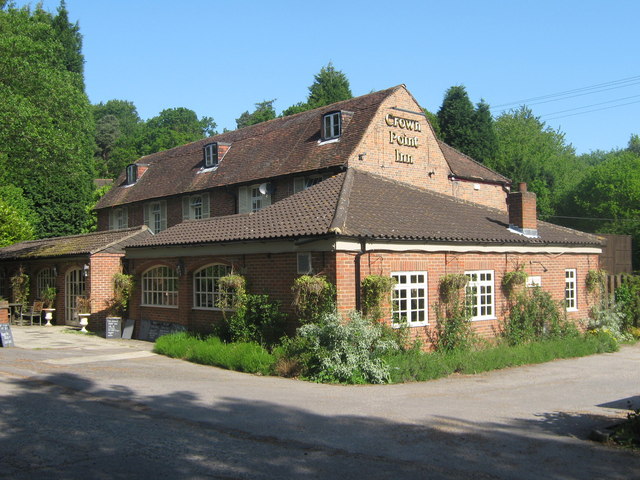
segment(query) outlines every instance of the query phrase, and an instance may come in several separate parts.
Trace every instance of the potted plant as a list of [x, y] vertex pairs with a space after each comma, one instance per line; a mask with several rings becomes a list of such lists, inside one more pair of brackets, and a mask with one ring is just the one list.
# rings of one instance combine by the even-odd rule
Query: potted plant
[[45, 326], [52, 326], [51, 322], [53, 313], [56, 310], [53, 308], [57, 292], [56, 288], [52, 286], [48, 286], [42, 291], [41, 296], [44, 303], [43, 311], [45, 312], [45, 318], [47, 322]]
[[91, 298], [83, 296], [77, 296], [76, 299], [76, 303], [77, 313], [80, 320], [81, 332], [87, 333], [86, 327], [88, 324], [88, 320], [91, 313]]

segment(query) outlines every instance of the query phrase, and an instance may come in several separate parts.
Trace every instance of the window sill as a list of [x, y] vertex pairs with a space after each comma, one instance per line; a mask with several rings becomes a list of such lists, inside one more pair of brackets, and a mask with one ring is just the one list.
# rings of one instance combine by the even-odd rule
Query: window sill
[[157, 305], [145, 304], [141, 304], [140, 307], [149, 308], [161, 308], [176, 309], [180, 308], [176, 305]]
[[402, 327], [414, 328], [418, 327], [422, 327], [429, 326], [429, 322], [422, 322], [418, 323], [406, 324], [394, 323], [392, 324], [392, 328], [398, 329]]
[[575, 308], [568, 308], [567, 307], [566, 312], [575, 312], [579, 311], [579, 309], [574, 307]]
[[480, 321], [486, 321], [497, 320], [497, 317], [495, 316], [489, 316], [485, 317], [479, 317], [471, 318], [472, 323], [473, 322]]
[[335, 138], [326, 139], [322, 139], [318, 140], [318, 145], [323, 145], [327, 144], [334, 143], [338, 142], [340, 139], [340, 137], [333, 137]]

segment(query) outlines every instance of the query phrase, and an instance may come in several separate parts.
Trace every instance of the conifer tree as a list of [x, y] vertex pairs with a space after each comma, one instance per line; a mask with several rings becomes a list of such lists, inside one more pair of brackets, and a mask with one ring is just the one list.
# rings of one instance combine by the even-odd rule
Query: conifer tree
[[442, 105], [437, 114], [442, 140], [449, 145], [459, 150], [464, 153], [468, 152], [473, 143], [474, 109], [464, 86], [460, 85], [450, 87], [445, 94]]

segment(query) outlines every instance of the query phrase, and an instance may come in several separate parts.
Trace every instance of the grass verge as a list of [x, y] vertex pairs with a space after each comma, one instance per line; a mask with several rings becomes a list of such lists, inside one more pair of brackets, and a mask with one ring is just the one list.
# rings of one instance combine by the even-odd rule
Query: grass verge
[[154, 352], [168, 356], [206, 365], [216, 366], [237, 371], [267, 375], [272, 372], [275, 359], [272, 355], [259, 345], [254, 343], [232, 343], [226, 344], [215, 336], [203, 338], [183, 332], [163, 336], [157, 339], [154, 348]]
[[416, 350], [409, 351], [386, 357], [390, 370], [392, 383], [397, 383], [413, 381], [422, 381], [445, 377], [454, 373], [472, 374], [521, 365], [542, 363], [556, 359], [580, 357], [598, 353], [611, 352], [618, 350], [618, 344], [610, 335], [598, 334], [532, 342], [516, 346], [501, 345], [477, 351], [456, 351], [445, 353], [427, 353]]

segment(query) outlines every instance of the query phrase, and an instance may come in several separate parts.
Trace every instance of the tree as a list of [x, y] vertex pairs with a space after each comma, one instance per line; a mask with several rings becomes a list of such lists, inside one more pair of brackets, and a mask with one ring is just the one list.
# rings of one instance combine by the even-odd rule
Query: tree
[[431, 112], [425, 108], [423, 108], [423, 110], [427, 119], [431, 125], [434, 131], [437, 138], [441, 139], [441, 131], [438, 118], [437, 115]]
[[242, 128], [276, 118], [276, 114], [273, 105], [274, 100], [267, 100], [255, 104], [255, 108], [254, 112], [250, 113], [246, 111], [236, 120], [237, 128]]
[[587, 218], [578, 226], [588, 231], [607, 233], [628, 234], [633, 235], [634, 243], [634, 268], [638, 268], [640, 264], [640, 197], [640, 155], [630, 151], [612, 151], [604, 161], [588, 170], [584, 177], [573, 189], [570, 199], [573, 215]]
[[299, 102], [286, 109], [282, 112], [282, 116], [287, 116], [302, 112], [352, 98], [352, 94], [347, 77], [343, 72], [336, 70], [331, 62], [326, 67], [322, 67], [319, 73], [314, 76], [314, 83], [308, 88], [309, 92], [306, 102]]
[[630, 138], [628, 143], [627, 150], [636, 154], [640, 155], [640, 136], [636, 134], [632, 134]]
[[441, 107], [437, 114], [442, 140], [449, 145], [469, 155], [473, 141], [474, 113], [474, 109], [464, 86], [460, 85], [450, 87], [445, 94]]
[[495, 124], [498, 146], [496, 157], [487, 161], [487, 166], [510, 178], [514, 183], [527, 182], [530, 190], [538, 195], [538, 212], [543, 216], [553, 215], [567, 192], [580, 180], [580, 173], [585, 172], [575, 155], [573, 147], [565, 143], [564, 134], [547, 126], [535, 116], [527, 106], [503, 114], [497, 118]]
[[326, 67], [322, 67], [319, 73], [314, 76], [314, 82], [309, 88], [309, 93], [307, 103], [311, 109], [320, 107], [341, 101], [349, 99], [353, 97], [347, 77], [343, 72], [336, 70], [331, 62]]
[[56, 16], [52, 19], [52, 25], [58, 39], [63, 47], [63, 62], [68, 71], [77, 74], [78, 86], [84, 89], [84, 57], [82, 53], [82, 36], [79, 31], [79, 27], [78, 23], [72, 24], [69, 21], [65, 1], [61, 0]]
[[69, 70], [65, 61], [65, 49], [52, 25], [53, 17], [38, 7], [32, 12], [28, 7], [18, 8], [10, 6], [0, 9], [0, 126], [0, 142], [4, 154], [0, 160], [0, 182], [20, 187], [33, 204], [39, 218], [35, 227], [37, 237], [65, 235], [79, 232], [86, 219], [85, 205], [90, 202], [94, 175], [92, 156], [94, 149], [93, 140], [94, 126], [89, 102], [78, 79], [80, 74]]
[[37, 216], [33, 210], [33, 204], [26, 198], [25, 198], [21, 189], [12, 185], [4, 185], [0, 187], [0, 247], [6, 246], [18, 242], [26, 240], [33, 239], [35, 235], [35, 230], [33, 226], [37, 221]]
[[216, 124], [210, 116], [199, 119], [194, 111], [183, 107], [162, 110], [159, 115], [148, 120], [145, 124], [139, 142], [139, 151], [142, 155], [146, 155], [168, 149], [214, 135]]
[[466, 154], [478, 161], [483, 163], [491, 160], [496, 155], [498, 146], [493, 117], [490, 112], [490, 106], [482, 99], [477, 105], [472, 118], [472, 134]]

